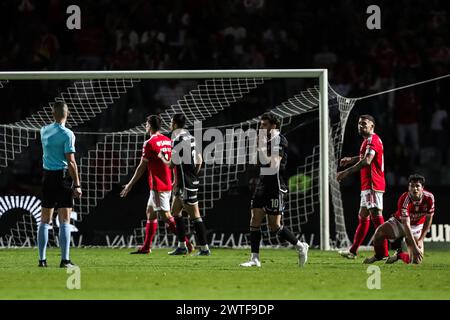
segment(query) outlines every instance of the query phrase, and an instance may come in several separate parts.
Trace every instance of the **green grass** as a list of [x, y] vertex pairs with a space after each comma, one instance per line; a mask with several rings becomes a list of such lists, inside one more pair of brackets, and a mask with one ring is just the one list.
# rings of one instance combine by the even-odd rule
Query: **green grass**
[[363, 251], [357, 260], [347, 260], [342, 258], [335, 252], [310, 251], [308, 264], [302, 269], [297, 266], [296, 251], [287, 249], [261, 249], [262, 267], [246, 269], [237, 266], [248, 258], [249, 250], [223, 249], [215, 249], [211, 257], [179, 256], [167, 256], [167, 249], [156, 249], [149, 255], [129, 255], [129, 249], [72, 249], [71, 255], [74, 262], [80, 266], [81, 274], [81, 290], [70, 290], [66, 288], [66, 282], [69, 276], [64, 269], [59, 268], [59, 249], [49, 249], [48, 256], [49, 269], [37, 268], [37, 249], [0, 249], [0, 299], [198, 299], [202, 300], [219, 299], [408, 299], [450, 299], [450, 252], [436, 250], [426, 252], [423, 265], [406, 265], [399, 262], [393, 265], [376, 264], [381, 268], [381, 290], [368, 290], [366, 283], [368, 278], [367, 265], [362, 265], [362, 259], [372, 253]]

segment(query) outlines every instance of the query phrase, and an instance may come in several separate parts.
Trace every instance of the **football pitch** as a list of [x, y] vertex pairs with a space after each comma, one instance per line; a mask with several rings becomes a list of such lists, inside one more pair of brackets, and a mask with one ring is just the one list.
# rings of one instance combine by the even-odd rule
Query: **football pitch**
[[380, 289], [368, 289], [367, 283], [374, 274], [368, 272], [368, 266], [362, 264], [363, 258], [369, 256], [373, 252], [362, 252], [357, 260], [347, 260], [338, 256], [337, 252], [325, 252], [317, 250], [310, 250], [308, 264], [303, 268], [298, 268], [296, 251], [289, 249], [261, 249], [262, 268], [240, 268], [238, 264], [247, 260], [250, 250], [236, 249], [213, 249], [213, 255], [208, 257], [186, 256], [167, 256], [168, 249], [154, 249], [150, 255], [129, 255], [130, 249], [114, 249], [82, 248], [72, 249], [71, 258], [80, 268], [80, 289], [67, 289], [67, 283], [74, 274], [70, 274], [64, 269], [59, 268], [59, 249], [49, 249], [47, 256], [49, 268], [37, 268], [37, 249], [0, 249], [0, 299], [146, 299], [163, 300], [167, 299], [186, 300], [255, 299], [264, 300], [319, 299], [450, 299], [450, 252], [442, 250], [427, 250], [423, 265], [405, 265], [402, 261], [389, 266], [381, 262], [374, 264], [380, 268]]

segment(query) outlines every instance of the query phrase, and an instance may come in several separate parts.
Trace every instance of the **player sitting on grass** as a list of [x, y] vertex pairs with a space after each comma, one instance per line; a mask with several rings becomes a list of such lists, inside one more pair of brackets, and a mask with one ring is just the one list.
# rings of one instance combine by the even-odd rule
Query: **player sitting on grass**
[[[133, 186], [140, 178], [148, 168], [148, 177], [150, 188], [150, 194], [147, 206], [147, 219], [145, 240], [143, 246], [132, 254], [146, 254], [151, 252], [151, 248], [152, 242], [157, 230], [158, 224], [157, 218], [159, 213], [161, 219], [166, 222], [168, 228], [172, 233], [177, 234], [176, 223], [170, 213], [170, 202], [172, 186], [172, 174], [170, 170], [158, 156], [162, 152], [169, 160], [171, 156], [171, 140], [160, 133], [161, 123], [161, 117], [154, 115], [147, 117], [146, 129], [151, 134], [150, 139], [144, 142], [142, 158], [138, 167], [137, 167], [133, 176], [129, 183], [125, 185], [121, 193], [121, 197], [126, 197]], [[191, 245], [186, 237], [185, 239], [189, 252], [193, 250]]]
[[387, 259], [385, 263], [394, 263], [400, 259], [407, 263], [421, 263], [423, 259], [424, 249], [423, 241], [431, 225], [435, 208], [434, 195], [424, 189], [425, 178], [417, 174], [409, 176], [409, 183], [408, 192], [403, 193], [398, 201], [398, 210], [391, 218], [376, 230], [374, 237], [375, 256], [368, 258], [363, 262], [368, 264], [383, 259], [384, 255], [384, 249], [383, 244], [385, 239], [396, 240], [401, 239], [405, 236], [409, 253], [398, 249], [396, 254]]

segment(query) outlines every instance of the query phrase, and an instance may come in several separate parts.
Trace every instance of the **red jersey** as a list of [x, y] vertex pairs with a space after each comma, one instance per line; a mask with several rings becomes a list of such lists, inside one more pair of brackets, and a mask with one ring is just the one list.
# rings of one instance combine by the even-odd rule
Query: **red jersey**
[[408, 192], [403, 193], [398, 202], [398, 209], [395, 215], [395, 219], [401, 220], [401, 217], [410, 217], [410, 225], [417, 225], [424, 224], [427, 215], [432, 216], [434, 215], [435, 203], [433, 194], [429, 192], [424, 190], [422, 198], [418, 201], [414, 201]]
[[171, 139], [159, 133], [158, 133], [151, 136], [149, 140], [145, 141], [143, 147], [143, 152], [142, 157], [148, 160], [148, 176], [149, 186], [151, 190], [160, 191], [172, 191], [172, 176], [170, 168], [158, 157], [159, 153], [162, 151], [168, 161], [170, 160], [172, 148], [172, 144]]
[[375, 155], [370, 165], [364, 167], [360, 170], [361, 184], [361, 191], [372, 190], [381, 192], [385, 191], [384, 161], [383, 150], [383, 145], [381, 140], [378, 135], [374, 133], [370, 138], [364, 139], [360, 149], [360, 159], [365, 158], [366, 154], [371, 153]]

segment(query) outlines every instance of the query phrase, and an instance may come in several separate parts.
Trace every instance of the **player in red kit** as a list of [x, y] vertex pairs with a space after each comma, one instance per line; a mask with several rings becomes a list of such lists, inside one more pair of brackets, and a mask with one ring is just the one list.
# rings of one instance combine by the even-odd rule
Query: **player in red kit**
[[403, 193], [398, 200], [398, 208], [395, 214], [379, 228], [377, 230], [374, 236], [374, 242], [375, 256], [365, 259], [364, 263], [372, 263], [381, 259], [384, 254], [383, 247], [384, 239], [397, 240], [405, 238], [409, 252], [404, 252], [399, 248], [396, 254], [387, 259], [386, 263], [394, 263], [400, 259], [407, 263], [413, 262], [418, 263], [422, 262], [424, 251], [424, 239], [431, 225], [435, 207], [434, 195], [424, 189], [425, 178], [417, 174], [409, 176], [408, 192]]
[[[171, 158], [172, 142], [169, 138], [160, 133], [161, 123], [161, 117], [154, 115], [147, 117], [146, 130], [151, 134], [150, 139], [144, 142], [141, 161], [129, 183], [125, 185], [121, 193], [121, 197], [125, 197], [129, 192], [133, 186], [147, 170], [150, 190], [150, 194], [147, 206], [147, 219], [145, 240], [143, 246], [135, 252], [131, 253], [140, 254], [146, 254], [150, 252], [153, 239], [156, 233], [158, 225], [157, 217], [159, 213], [161, 219], [167, 224], [169, 229], [172, 233], [176, 234], [176, 225], [174, 219], [170, 213], [170, 205], [172, 185], [172, 172], [158, 156], [161, 152], [167, 160]], [[190, 242], [186, 239], [188, 248], [191, 248]]]
[[[361, 180], [361, 195], [359, 217], [359, 223], [354, 238], [353, 245], [349, 250], [339, 251], [342, 256], [351, 259], [355, 259], [357, 254], [357, 250], [366, 236], [370, 226], [369, 215], [376, 229], [385, 222], [382, 214], [383, 204], [383, 194], [385, 190], [384, 164], [383, 153], [383, 145], [379, 136], [374, 132], [375, 124], [375, 119], [370, 115], [360, 115], [358, 123], [358, 129], [359, 133], [364, 139], [360, 149], [359, 156], [342, 158], [340, 162], [340, 166], [354, 165], [342, 171], [337, 173], [337, 179], [339, 182], [352, 173], [359, 171]], [[384, 245], [383, 257], [387, 257], [388, 253], [387, 240]]]

